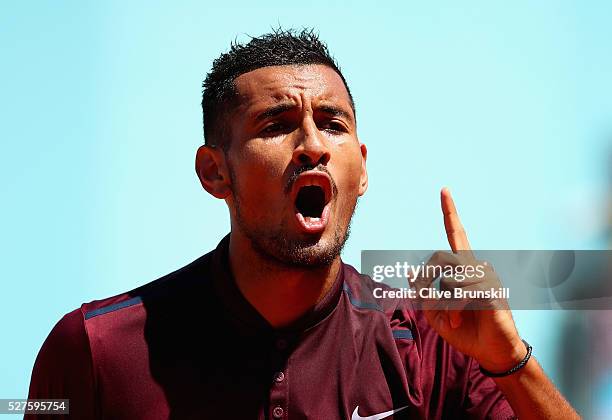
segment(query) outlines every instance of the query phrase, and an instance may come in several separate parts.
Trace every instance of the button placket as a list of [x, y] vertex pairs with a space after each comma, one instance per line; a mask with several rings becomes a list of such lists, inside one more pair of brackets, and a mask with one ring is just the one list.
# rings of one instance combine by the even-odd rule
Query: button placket
[[284, 373], [281, 370], [274, 375], [274, 381], [277, 383], [282, 383], [285, 377]]
[[287, 350], [289, 347], [288, 337], [282, 336], [278, 336], [273, 340], [273, 345], [276, 351], [272, 352], [275, 363], [276, 371], [271, 371], [270, 384], [269, 414], [272, 419], [285, 419], [288, 415], [288, 380], [288, 357]]
[[282, 407], [280, 406], [275, 406], [272, 412], [274, 418], [279, 419], [283, 417], [284, 413], [284, 411]]

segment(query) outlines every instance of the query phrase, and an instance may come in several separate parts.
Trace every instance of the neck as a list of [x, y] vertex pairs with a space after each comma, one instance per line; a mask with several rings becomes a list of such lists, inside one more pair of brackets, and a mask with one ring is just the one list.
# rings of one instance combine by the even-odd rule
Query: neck
[[250, 240], [233, 229], [230, 235], [229, 254], [229, 262], [233, 276], [240, 291], [255, 309], [275, 328], [287, 326], [302, 316], [326, 295], [336, 278], [341, 265], [339, 256], [328, 266], [318, 268], [298, 267], [293, 267], [273, 261], [261, 255], [254, 250]]

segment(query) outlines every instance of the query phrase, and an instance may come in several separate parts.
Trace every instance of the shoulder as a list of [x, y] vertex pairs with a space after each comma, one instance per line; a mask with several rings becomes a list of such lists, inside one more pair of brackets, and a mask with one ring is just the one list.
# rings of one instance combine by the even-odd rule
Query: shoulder
[[[144, 301], [161, 297], [171, 300], [173, 295], [183, 295], [188, 294], [195, 283], [205, 283], [212, 251], [179, 269], [171, 273], [129, 291], [112, 296], [84, 303], [79, 307], [65, 314], [54, 326], [44, 341], [36, 357], [30, 383], [30, 398], [50, 398], [57, 395], [77, 394], [85, 390], [92, 390], [95, 386], [93, 355], [95, 348], [95, 336], [99, 339], [113, 330], [125, 331], [121, 326], [134, 325], [137, 329], [144, 312], [141, 308]], [[107, 323], [104, 315], [112, 313], [119, 316], [112, 316], [112, 322]], [[86, 398], [79, 394], [78, 398]], [[125, 310], [132, 307], [133, 311]]]
[[209, 276], [208, 272], [212, 255], [211, 251], [188, 264], [170, 273], [150, 282], [128, 291], [108, 297], [87, 302], [82, 304], [80, 309], [84, 320], [87, 321], [98, 316], [123, 310], [123, 309], [142, 305], [144, 300], [161, 298], [170, 299], [174, 296], [186, 295], [193, 287], [201, 285]]
[[463, 366], [466, 362], [467, 357], [456, 351], [443, 340], [441, 336], [430, 326], [423, 312], [417, 309], [410, 297], [406, 296], [402, 289], [394, 288], [384, 283], [375, 281], [370, 277], [360, 273], [353, 267], [347, 264], [343, 264], [344, 286], [344, 291], [354, 307], [364, 310], [373, 310], [384, 314], [395, 338], [404, 337], [416, 340], [419, 353], [424, 362], [430, 361], [433, 367], [439, 362], [438, 358], [443, 357], [449, 361], [451, 365]]
[[374, 281], [371, 277], [360, 273], [351, 265], [343, 263], [343, 288], [346, 296], [355, 310], [381, 314], [390, 328], [393, 338], [412, 340], [418, 336], [417, 317], [412, 304], [408, 299], [402, 297], [400, 293], [388, 293], [399, 291], [386, 284]]
[[36, 362], [37, 365], [46, 364], [53, 368], [55, 362], [68, 352], [75, 354], [82, 354], [88, 352], [88, 344], [83, 321], [83, 313], [81, 308], [77, 308], [63, 316], [55, 325], [45, 340], [38, 355]]
[[360, 273], [351, 265], [343, 263], [343, 288], [353, 304], [364, 309], [372, 309], [387, 313], [392, 312], [405, 303], [399, 296], [391, 296], [387, 293], [382, 293], [396, 290], [385, 284], [374, 281], [371, 277]]
[[138, 305], [146, 298], [151, 297], [170, 296], [174, 293], [181, 293], [181, 289], [188, 288], [190, 283], [197, 279], [200, 273], [207, 268], [210, 252], [183, 267], [169, 274], [131, 290], [112, 296], [84, 303], [79, 307], [65, 314], [54, 326], [43, 343], [40, 350], [35, 363], [35, 369], [44, 367], [45, 372], [54, 369], [61, 369], [60, 363], [54, 363], [68, 355], [84, 354], [86, 359], [90, 357], [89, 319]]
[[[52, 399], [50, 398], [70, 399], [70, 414], [83, 418], [95, 418], [95, 382], [88, 338], [85, 331], [83, 314], [80, 307], [64, 315], [54, 326], [41, 347], [35, 361], [30, 382], [28, 398]], [[33, 415], [26, 415], [25, 418], [38, 418]]]

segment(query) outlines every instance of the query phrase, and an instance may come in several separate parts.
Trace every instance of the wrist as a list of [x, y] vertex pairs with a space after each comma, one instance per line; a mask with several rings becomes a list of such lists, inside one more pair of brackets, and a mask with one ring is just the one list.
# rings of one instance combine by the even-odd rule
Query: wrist
[[519, 337], [516, 342], [511, 345], [507, 351], [493, 355], [489, 353], [488, 357], [477, 360], [480, 366], [487, 371], [492, 372], [506, 372], [519, 364], [526, 356], [528, 351], [527, 346]]
[[481, 373], [488, 377], [497, 378], [502, 378], [507, 377], [515, 373], [525, 367], [528, 363], [531, 358], [532, 353], [532, 349], [531, 345], [524, 340], [522, 340], [526, 349], [526, 353], [524, 357], [516, 364], [512, 367], [508, 369], [500, 371], [491, 371], [487, 369], [480, 366]]

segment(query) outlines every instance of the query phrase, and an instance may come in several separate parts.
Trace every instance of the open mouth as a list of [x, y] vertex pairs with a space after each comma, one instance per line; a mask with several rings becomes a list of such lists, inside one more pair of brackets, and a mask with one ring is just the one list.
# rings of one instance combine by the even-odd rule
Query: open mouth
[[332, 196], [332, 186], [330, 177], [325, 172], [315, 171], [309, 171], [301, 174], [293, 185], [292, 194], [294, 201], [297, 221], [303, 230], [308, 233], [322, 232], [327, 224], [329, 217], [329, 206]]
[[305, 217], [316, 218], [320, 218], [325, 204], [325, 193], [322, 187], [316, 186], [304, 186], [299, 189], [295, 204], [298, 211], [300, 213]]

